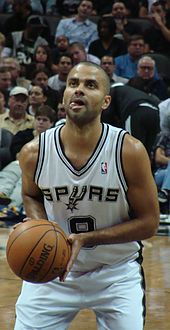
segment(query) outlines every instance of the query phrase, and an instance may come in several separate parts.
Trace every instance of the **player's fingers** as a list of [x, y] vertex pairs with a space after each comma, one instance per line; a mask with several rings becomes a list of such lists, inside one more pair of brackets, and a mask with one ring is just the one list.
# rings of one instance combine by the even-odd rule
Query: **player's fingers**
[[77, 258], [78, 255], [80, 250], [81, 246], [80, 242], [77, 240], [73, 242], [72, 241], [70, 237], [69, 242], [74, 244], [72, 244], [71, 255], [71, 256], [66, 268], [66, 270], [62, 276], [60, 277], [60, 281], [64, 282], [74, 263]]
[[24, 222], [31, 220], [32, 219], [27, 217], [23, 219], [22, 222], [20, 222], [14, 225], [13, 228], [14, 229], [15, 229], [21, 224]]

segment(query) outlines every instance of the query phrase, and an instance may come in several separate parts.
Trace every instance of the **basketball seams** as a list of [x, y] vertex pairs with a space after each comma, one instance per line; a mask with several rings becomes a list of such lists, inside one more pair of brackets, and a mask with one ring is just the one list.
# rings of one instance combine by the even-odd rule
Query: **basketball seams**
[[[50, 226], [51, 228], [51, 223], [45, 224], [46, 223], [42, 224], [32, 225], [31, 227], [27, 228], [18, 234], [11, 243], [9, 247], [7, 245], [8, 250], [7, 251], [7, 256], [8, 256], [10, 249], [16, 240], [27, 231], [31, 230], [32, 228], [36, 228], [42, 226]], [[18, 228], [14, 229], [14, 230], [18, 230], [16, 229]]]
[[[55, 235], [56, 238], [55, 251], [52, 261], [47, 272], [48, 273], [45, 273], [43, 277], [39, 279], [39, 281], [43, 281], [43, 280], [48, 274], [53, 266], [54, 261], [56, 256], [58, 244], [58, 235]], [[53, 232], [55, 232], [54, 229]]]
[[65, 233], [60, 230], [62, 229], [58, 230], [57, 229], [55, 225], [52, 224], [54, 223], [51, 223], [53, 227], [55, 230], [55, 232], [59, 232], [64, 239], [66, 240], [67, 244], [68, 256], [70, 252], [70, 247], [69, 242]]

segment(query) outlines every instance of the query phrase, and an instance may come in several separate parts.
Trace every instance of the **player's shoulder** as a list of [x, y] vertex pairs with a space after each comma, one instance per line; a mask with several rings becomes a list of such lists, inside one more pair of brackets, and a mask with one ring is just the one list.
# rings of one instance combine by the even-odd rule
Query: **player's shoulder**
[[126, 134], [124, 139], [122, 151], [122, 159], [123, 167], [126, 173], [126, 174], [130, 173], [134, 175], [138, 175], [140, 171], [141, 173], [144, 169], [149, 170], [150, 166], [150, 160], [147, 152], [142, 142], [132, 136], [128, 134]]
[[125, 134], [123, 146], [123, 154], [128, 157], [134, 157], [145, 154], [146, 152], [146, 150], [142, 142], [129, 134]]
[[24, 145], [21, 150], [19, 154], [19, 161], [21, 168], [25, 168], [31, 170], [35, 168], [37, 162], [39, 147], [39, 137], [37, 137], [32, 140]]
[[37, 152], [38, 152], [39, 146], [39, 136], [36, 137], [24, 145], [22, 149], [20, 150], [24, 153]]

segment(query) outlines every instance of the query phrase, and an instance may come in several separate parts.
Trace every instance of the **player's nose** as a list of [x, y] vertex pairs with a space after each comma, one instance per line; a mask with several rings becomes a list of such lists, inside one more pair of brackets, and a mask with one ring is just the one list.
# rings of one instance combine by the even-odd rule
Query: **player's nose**
[[84, 91], [83, 86], [82, 84], [79, 84], [76, 89], [75, 94], [78, 95], [84, 95]]

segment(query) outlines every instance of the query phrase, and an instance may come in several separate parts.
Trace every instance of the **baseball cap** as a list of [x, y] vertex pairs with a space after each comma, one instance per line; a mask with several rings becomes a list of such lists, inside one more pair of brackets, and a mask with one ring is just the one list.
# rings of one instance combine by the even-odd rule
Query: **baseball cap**
[[32, 15], [30, 16], [29, 16], [27, 20], [27, 24], [34, 26], [34, 27], [39, 26], [44, 26], [44, 27], [48, 25], [44, 22], [44, 20], [42, 16]]
[[26, 88], [18, 86], [14, 87], [10, 92], [10, 96], [14, 96], [20, 94], [22, 94], [28, 97], [28, 90]]

